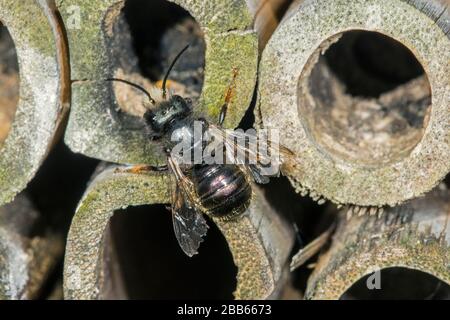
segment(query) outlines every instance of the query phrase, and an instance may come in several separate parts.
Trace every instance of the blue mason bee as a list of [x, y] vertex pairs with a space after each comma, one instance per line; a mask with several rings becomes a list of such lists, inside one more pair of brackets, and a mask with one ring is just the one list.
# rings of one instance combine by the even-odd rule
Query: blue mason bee
[[[245, 145], [235, 143], [237, 139], [247, 139], [242, 131], [226, 132], [222, 127], [233, 92], [238, 71], [233, 69], [233, 80], [226, 93], [217, 124], [212, 124], [202, 118], [194, 117], [193, 106], [189, 100], [170, 92], [166, 87], [169, 74], [176, 62], [189, 46], [186, 46], [174, 59], [163, 79], [160, 97], [154, 98], [148, 91], [136, 84], [122, 79], [112, 78], [106, 80], [121, 82], [136, 88], [146, 95], [150, 106], [143, 116], [143, 120], [150, 133], [150, 139], [159, 143], [167, 157], [167, 164], [159, 167], [143, 165], [134, 166], [126, 170], [131, 172], [168, 171], [173, 178], [172, 197], [171, 208], [175, 235], [183, 251], [189, 256], [196, 254], [203, 237], [206, 235], [208, 227], [203, 215], [207, 214], [225, 219], [235, 219], [244, 213], [248, 207], [251, 199], [253, 182], [264, 184], [269, 182], [269, 177], [263, 173], [265, 169], [263, 164], [272, 160], [267, 154], [259, 152], [255, 141], [250, 141]], [[203, 133], [223, 139], [224, 147], [236, 149], [238, 153], [252, 155], [257, 161], [253, 163], [243, 161], [231, 164], [225, 163], [209, 163], [205, 161], [185, 166], [172, 153], [175, 143], [172, 139], [174, 135], [182, 136], [192, 143], [192, 148], [197, 147], [204, 148], [204, 141], [199, 141], [198, 135], [194, 135], [194, 125], [196, 121], [202, 123]], [[281, 170], [293, 155], [291, 151], [271, 141], [267, 141], [266, 146], [271, 150], [276, 150], [283, 159]], [[200, 140], [205, 137], [200, 134]]]

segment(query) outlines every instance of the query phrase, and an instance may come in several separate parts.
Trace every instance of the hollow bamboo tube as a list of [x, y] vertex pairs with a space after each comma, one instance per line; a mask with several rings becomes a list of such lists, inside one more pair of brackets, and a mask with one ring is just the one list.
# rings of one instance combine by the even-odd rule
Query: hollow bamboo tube
[[[14, 43], [17, 54], [20, 88], [14, 116], [9, 118], [8, 123], [0, 122], [0, 126], [9, 128], [5, 140], [0, 142], [0, 205], [11, 201], [17, 193], [24, 189], [29, 180], [33, 177], [50, 148], [58, 130], [61, 125], [68, 107], [68, 92], [67, 83], [69, 76], [65, 67], [67, 60], [63, 41], [57, 27], [56, 19], [52, 11], [45, 1], [28, 1], [22, 2], [4, 0], [0, 2], [0, 21], [8, 30]], [[31, 15], [34, 23], [28, 23]]]
[[[112, 295], [110, 291], [109, 277], [105, 276], [104, 256], [112, 256], [110, 251], [105, 255], [105, 233], [106, 227], [115, 210], [122, 208], [147, 204], [165, 204], [170, 202], [168, 191], [168, 177], [164, 175], [147, 175], [118, 172], [112, 167], [104, 170], [93, 180], [80, 203], [73, 219], [67, 242], [64, 269], [64, 294], [66, 299], [102, 299]], [[236, 299], [261, 299], [276, 296], [286, 277], [282, 276], [287, 267], [287, 261], [293, 242], [293, 232], [288, 224], [274, 212], [270, 208], [259, 191], [255, 190], [254, 198], [248, 211], [242, 218], [226, 222], [219, 219], [212, 219], [225, 237], [237, 268], [237, 285], [234, 295]], [[156, 264], [159, 257], [154, 257]], [[170, 229], [166, 232], [174, 232]]]
[[[367, 206], [395, 205], [429, 191], [441, 181], [450, 170], [449, 122], [450, 116], [448, 105], [450, 98], [450, 63], [449, 14], [447, 6], [435, 1], [372, 0], [368, 1], [315, 1], [305, 0], [292, 5], [264, 50], [260, 65], [257, 116], [261, 127], [281, 128], [281, 143], [295, 152], [298, 158], [297, 166], [287, 174], [297, 190], [316, 199], [327, 198], [338, 204], [353, 204]], [[381, 91], [371, 92], [373, 99], [352, 92], [364, 85], [371, 90], [384, 83], [365, 77], [354, 80], [351, 85], [335, 76], [333, 69], [341, 66], [341, 72], [360, 75], [364, 72], [355, 61], [372, 59], [376, 69], [397, 70], [413, 54], [425, 71], [422, 76]], [[393, 62], [390, 56], [383, 57], [385, 47], [374, 48], [377, 38], [388, 44], [395, 40], [397, 47], [404, 46], [407, 53]], [[368, 35], [363, 32], [374, 32], [366, 37], [363, 54], [346, 60], [336, 49], [347, 50], [349, 45]], [[333, 53], [335, 57], [332, 64], [326, 63]], [[404, 70], [411, 72], [409, 65]]]
[[31, 202], [24, 194], [19, 194], [13, 202], [0, 207], [0, 299], [31, 299], [38, 298], [40, 293], [63, 251], [63, 243], [62, 238], [43, 226], [44, 216], [34, 208]]
[[[343, 210], [340, 215], [338, 227], [329, 250], [320, 257], [317, 266], [308, 282], [306, 297], [310, 299], [340, 299], [346, 291], [362, 277], [387, 268], [400, 267], [424, 272], [433, 276], [446, 284], [450, 284], [450, 226], [448, 222], [450, 217], [450, 192], [444, 185], [440, 185], [422, 198], [412, 200], [400, 206], [386, 209], [382, 215], [372, 215], [354, 216], [347, 220], [347, 210]], [[382, 273], [380, 283], [381, 291], [384, 286]]]
[[[67, 30], [71, 55], [72, 87], [72, 109], [65, 137], [65, 141], [73, 151], [105, 160], [120, 163], [153, 163], [161, 158], [154, 152], [155, 146], [149, 143], [142, 128], [136, 130], [130, 129], [129, 122], [136, 123], [137, 119], [126, 117], [130, 114], [137, 116], [142, 114], [141, 100], [131, 106], [125, 103], [130, 97], [122, 99], [119, 85], [113, 85], [102, 80], [114, 76], [122, 76], [147, 86], [151, 85], [138, 71], [136, 57], [131, 49], [131, 36], [121, 22], [120, 11], [127, 2], [114, 0], [102, 1], [89, 1], [70, 0], [57, 2]], [[256, 78], [258, 50], [257, 35], [252, 28], [252, 17], [245, 1], [217, 0], [205, 2], [200, 0], [181, 0], [172, 1], [188, 12], [198, 23], [202, 34], [192, 41], [205, 41], [203, 88], [194, 109], [215, 122], [233, 75], [233, 67], [238, 70], [234, 93], [227, 117], [226, 126], [236, 127], [251, 101]], [[124, 119], [117, 115], [118, 110], [125, 111]], [[203, 60], [200, 52], [196, 58], [197, 62]], [[129, 110], [136, 107], [141, 108], [137, 113]], [[132, 95], [136, 91], [130, 90], [127, 94]], [[169, 52], [172, 57], [177, 52]], [[79, 24], [75, 23], [79, 15]], [[180, 46], [185, 43], [174, 43]]]

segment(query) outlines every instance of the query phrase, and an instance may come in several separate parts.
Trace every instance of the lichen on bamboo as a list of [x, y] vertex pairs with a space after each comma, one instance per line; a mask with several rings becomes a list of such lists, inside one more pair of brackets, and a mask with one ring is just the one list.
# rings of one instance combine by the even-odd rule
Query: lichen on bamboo
[[[103, 276], [104, 268], [102, 258], [104, 247], [104, 235], [108, 221], [117, 209], [148, 204], [170, 204], [168, 189], [169, 178], [164, 174], [135, 174], [121, 172], [121, 166], [104, 169], [91, 183], [79, 205], [72, 222], [67, 243], [64, 267], [64, 281], [65, 299], [104, 299], [108, 280]], [[234, 294], [236, 299], [261, 299], [269, 297], [279, 286], [279, 282], [286, 279], [282, 277], [293, 240], [293, 235], [289, 225], [272, 211], [259, 192], [255, 190], [255, 196], [258, 200], [253, 201], [246, 215], [233, 221], [213, 220], [225, 237], [238, 270], [237, 279], [237, 286]]]
[[[61, 98], [66, 75], [60, 68], [61, 49], [56, 38], [60, 36], [54, 28], [53, 21], [54, 17], [48, 11], [46, 5], [31, 1], [22, 2], [3, 0], [0, 4], [0, 19], [11, 35], [17, 54], [18, 75], [11, 77], [17, 77], [20, 88], [17, 95], [17, 104], [13, 94], [17, 90], [17, 83], [7, 87], [11, 91], [2, 93], [13, 95], [10, 100], [12, 107], [8, 109], [8, 116], [1, 121], [0, 125], [5, 131], [0, 143], [0, 205], [11, 201], [17, 193], [24, 189], [36, 172], [39, 166], [50, 149], [67, 110]], [[33, 24], [29, 23], [29, 15], [33, 16]], [[5, 77], [3, 84], [7, 85]]]

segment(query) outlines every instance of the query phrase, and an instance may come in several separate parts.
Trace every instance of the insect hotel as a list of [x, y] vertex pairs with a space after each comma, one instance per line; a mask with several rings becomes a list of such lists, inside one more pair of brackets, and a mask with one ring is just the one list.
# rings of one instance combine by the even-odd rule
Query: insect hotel
[[446, 0], [173, 0], [0, 0], [0, 299], [239, 299], [243, 300], [362, 299], [450, 299], [450, 2]]

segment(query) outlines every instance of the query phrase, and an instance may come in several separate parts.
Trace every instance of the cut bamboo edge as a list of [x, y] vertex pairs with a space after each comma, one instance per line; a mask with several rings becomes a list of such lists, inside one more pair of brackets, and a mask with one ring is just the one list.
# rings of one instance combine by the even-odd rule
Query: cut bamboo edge
[[[7, 28], [15, 44], [18, 59], [20, 84], [19, 97], [14, 117], [7, 136], [0, 146], [0, 205], [12, 201], [16, 194], [24, 189], [36, 172], [57, 137], [58, 128], [62, 127], [68, 108], [68, 91], [67, 84], [69, 80], [67, 65], [66, 49], [61, 35], [58, 31], [56, 19], [53, 12], [45, 1], [27, 1], [20, 4], [16, 1], [2, 0], [0, 4], [0, 20]], [[33, 16], [33, 24], [29, 23], [29, 16]]]
[[[68, 236], [64, 268], [64, 295], [66, 299], [105, 299], [108, 278], [104, 277], [105, 267], [103, 257], [105, 233], [106, 227], [115, 210], [128, 207], [149, 204], [163, 204], [170, 203], [168, 189], [169, 178], [163, 174], [135, 174], [120, 172], [121, 167], [114, 166], [105, 169], [97, 175], [88, 188], [77, 209]], [[235, 220], [225, 222], [219, 219], [212, 219], [225, 237], [237, 268], [237, 286], [234, 293], [235, 299], [263, 299], [279, 295], [284, 284], [287, 280], [286, 273], [288, 266], [288, 259], [294, 236], [292, 228], [270, 208], [259, 191], [255, 190], [251, 205], [245, 215]], [[154, 257], [156, 263], [159, 257]]]
[[[113, 54], [118, 50], [114, 44], [131, 47], [129, 32], [125, 31], [118, 35], [116, 28], [125, 1], [90, 1], [90, 3], [74, 0], [56, 2], [66, 26], [71, 56], [72, 90], [72, 101], [71, 112], [65, 136], [65, 142], [73, 151], [104, 160], [117, 163], [156, 163], [162, 159], [154, 144], [149, 143], [143, 130], [129, 130], [115, 115], [115, 108], [122, 108], [118, 102], [118, 87], [102, 80], [116, 76], [129, 77], [135, 81], [149, 84], [140, 74], [135, 72], [137, 59], [130, 50], [125, 50], [127, 56], [118, 57]], [[196, 21], [199, 25], [206, 43], [204, 77], [202, 90], [195, 110], [210, 119], [216, 120], [233, 76], [233, 68], [238, 70], [233, 97], [226, 120], [226, 127], [237, 126], [251, 102], [256, 80], [258, 53], [258, 36], [252, 25], [253, 18], [245, 1], [217, 0], [205, 2], [201, 0], [178, 0], [173, 2], [186, 10]], [[71, 27], [73, 8], [78, 8], [83, 22], [76, 28]], [[117, 59], [128, 62], [128, 66], [117, 65]]]
[[[259, 127], [280, 129], [280, 140], [282, 144], [294, 151], [297, 157], [297, 166], [287, 174], [297, 191], [305, 195], [309, 193], [314, 200], [328, 199], [338, 204], [348, 204], [380, 207], [386, 205], [393, 206], [428, 192], [440, 182], [450, 170], [450, 129], [450, 111], [447, 104], [450, 99], [450, 36], [450, 14], [447, 5], [437, 1], [370, 0], [334, 1], [320, 0], [316, 1], [304, 0], [292, 5], [264, 49], [260, 63], [257, 107], [255, 113]], [[386, 131], [383, 140], [392, 147], [377, 154], [377, 146], [364, 148], [364, 137], [358, 140], [348, 134], [350, 127], [340, 132], [339, 126], [332, 124], [332, 111], [340, 112], [339, 106], [358, 106], [356, 99], [348, 100], [348, 95], [342, 95], [342, 87], [318, 61], [330, 46], [347, 33], [354, 30], [375, 32], [390, 37], [409, 49], [425, 70], [425, 78], [415, 81], [428, 81], [431, 92], [431, 104], [423, 117], [423, 129], [406, 131], [397, 136]], [[383, 100], [394, 102], [404, 96], [416, 97], [409, 103], [425, 103], [427, 84], [418, 91], [409, 83], [383, 95], [379, 99], [365, 100], [366, 104], [382, 106]], [[313, 82], [321, 88], [314, 91], [308, 85]], [[336, 123], [342, 120], [336, 112]], [[377, 122], [375, 118], [369, 126]]]
[[[308, 282], [306, 294], [306, 299], [340, 299], [354, 283], [363, 277], [388, 268], [399, 267], [420, 271], [432, 275], [441, 281], [450, 285], [450, 209], [450, 192], [443, 184], [422, 198], [411, 200], [400, 206], [386, 209], [382, 216], [374, 215], [354, 216], [347, 220], [346, 210], [340, 211], [338, 227], [329, 250], [320, 257], [316, 267]], [[381, 288], [383, 288], [383, 278], [381, 278]]]

